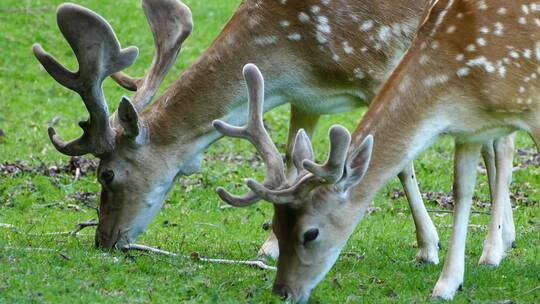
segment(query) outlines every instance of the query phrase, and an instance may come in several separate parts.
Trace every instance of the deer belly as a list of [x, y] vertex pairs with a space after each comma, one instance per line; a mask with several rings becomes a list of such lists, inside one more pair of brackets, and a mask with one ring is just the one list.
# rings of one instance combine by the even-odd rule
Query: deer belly
[[309, 113], [324, 115], [327, 114], [332, 114], [348, 112], [363, 106], [368, 106], [371, 99], [361, 91], [351, 91], [336, 93], [326, 91], [322, 91], [299, 92], [295, 96], [291, 96], [291, 103], [296, 107]]

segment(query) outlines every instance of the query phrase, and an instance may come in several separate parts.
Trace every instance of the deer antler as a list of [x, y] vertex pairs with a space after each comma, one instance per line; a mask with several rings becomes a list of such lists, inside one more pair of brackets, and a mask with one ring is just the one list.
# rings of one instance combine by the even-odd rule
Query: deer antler
[[[264, 88], [264, 82], [262, 74], [256, 66], [252, 64], [248, 64], [244, 68], [243, 72], [247, 85], [249, 93], [249, 114], [247, 126], [241, 127], [235, 127], [219, 120], [213, 121], [213, 126], [221, 133], [227, 136], [241, 138], [248, 140], [255, 146], [257, 150], [264, 160], [267, 172], [264, 185], [270, 187], [278, 187], [286, 181], [286, 177], [284, 171], [284, 162], [277, 148], [264, 127], [263, 118]], [[252, 191], [243, 196], [235, 196], [229, 193], [224, 188], [218, 188], [217, 192], [222, 199], [233, 206], [245, 206], [250, 205], [256, 202], [261, 198]]]
[[249, 92], [249, 114], [247, 126], [241, 127], [235, 127], [218, 120], [214, 121], [213, 125], [221, 133], [227, 136], [247, 139], [254, 145], [266, 164], [267, 175], [265, 181], [261, 184], [251, 179], [247, 181], [247, 185], [252, 191], [243, 196], [234, 196], [222, 188], [217, 189], [219, 196], [226, 202], [234, 206], [245, 206], [253, 204], [262, 198], [275, 204], [289, 204], [297, 202], [299, 198], [304, 197], [315, 188], [324, 184], [337, 184], [342, 178], [346, 169], [348, 151], [351, 141], [350, 133], [343, 126], [333, 126], [329, 132], [330, 140], [330, 150], [328, 159], [324, 165], [319, 165], [313, 162], [313, 151], [311, 141], [302, 129], [297, 134], [293, 148], [293, 157], [294, 163], [299, 173], [297, 179], [289, 185], [284, 172], [284, 163], [275, 145], [263, 125], [264, 81], [262, 75], [256, 66], [250, 63], [244, 67], [244, 76], [246, 80]]
[[50, 139], [58, 151], [66, 155], [77, 156], [89, 153], [100, 155], [110, 151], [114, 145], [114, 132], [109, 124], [109, 111], [102, 88], [102, 84], [105, 78], [132, 65], [138, 54], [137, 48], [133, 47], [122, 49], [110, 25], [101, 17], [88, 9], [72, 4], [65, 4], [60, 6], [57, 12], [57, 23], [62, 33], [72, 48], [79, 64], [79, 72], [71, 72], [62, 65], [38, 44], [33, 45], [33, 51], [36, 57], [51, 76], [62, 85], [76, 92], [81, 96], [90, 116], [88, 120], [79, 123], [84, 132], [80, 138], [67, 143], [60, 138], [51, 126], [48, 131]]
[[[304, 197], [315, 188], [325, 184], [337, 184], [343, 176], [347, 165], [347, 155], [351, 140], [350, 132], [345, 128], [339, 125], [335, 125], [329, 130], [330, 146], [330, 150], [328, 159], [324, 165], [319, 165], [309, 159], [305, 159], [302, 163], [301, 167], [295, 163], [296, 168], [301, 172], [294, 182], [290, 186], [277, 189], [272, 189], [251, 179], [247, 183], [248, 187], [255, 193], [262, 198], [276, 204], [284, 204], [297, 202], [299, 198]], [[298, 143], [298, 138], [302, 135], [303, 129], [297, 135], [296, 146]], [[306, 138], [310, 145], [309, 139]], [[305, 169], [302, 173], [302, 169]]]
[[125, 88], [136, 92], [132, 102], [135, 108], [138, 112], [142, 111], [155, 95], [166, 75], [176, 60], [181, 48], [182, 44], [192, 32], [193, 27], [192, 14], [188, 7], [178, 0], [143, 0], [142, 5], [153, 34], [156, 53], [152, 64], [146, 76], [142, 78], [133, 78], [122, 72], [115, 73], [111, 76], [116, 82]]

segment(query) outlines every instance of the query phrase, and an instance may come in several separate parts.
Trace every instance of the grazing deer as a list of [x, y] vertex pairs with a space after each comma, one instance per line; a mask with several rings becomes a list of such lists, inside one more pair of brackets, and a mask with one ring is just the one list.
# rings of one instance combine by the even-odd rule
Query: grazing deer
[[[67, 70], [38, 45], [33, 46], [35, 54], [47, 71], [62, 85], [80, 94], [90, 115], [90, 119], [80, 124], [84, 132], [81, 138], [66, 144], [51, 127], [49, 134], [54, 146], [62, 153], [69, 155], [93, 154], [100, 159], [98, 178], [102, 186], [99, 226], [96, 233], [96, 245], [106, 248], [120, 248], [138, 238], [161, 207], [177, 176], [190, 174], [198, 170], [204, 149], [222, 136], [211, 127], [212, 120], [220, 119], [239, 124], [243, 122], [241, 113], [245, 112], [247, 103], [243, 94], [244, 83], [237, 73], [246, 62], [253, 62], [262, 68], [272, 81], [268, 82], [266, 111], [290, 101], [292, 110], [290, 126], [289, 148], [294, 140], [296, 131], [303, 127], [311, 136], [320, 115], [345, 111], [368, 104], [378, 85], [387, 77], [412, 38], [425, 0], [372, 1], [244, 1], [220, 35], [198, 61], [193, 65], [150, 106], [149, 105], [192, 29], [191, 13], [185, 5], [175, 0], [143, 0], [143, 7], [154, 37], [156, 52], [154, 60], [145, 78], [132, 78], [121, 71], [133, 63], [137, 54], [136, 48], [121, 49], [113, 30], [105, 20], [91, 11], [72, 4], [63, 5], [58, 10], [57, 19], [60, 29], [72, 47], [79, 62], [79, 71], [75, 73]], [[409, 200], [417, 230], [418, 244], [417, 260], [438, 263], [438, 235], [424, 207], [412, 166], [406, 167], [399, 176]], [[137, 91], [132, 100], [123, 98], [117, 113], [110, 118], [101, 83], [110, 75], [126, 89]], [[263, 247], [263, 252], [276, 254], [276, 242], [271, 239]]]
[[[281, 252], [273, 291], [301, 302], [307, 300], [311, 291], [330, 269], [346, 241], [379, 190], [422, 151], [444, 134], [455, 137], [455, 180], [454, 184], [455, 206], [453, 230], [444, 269], [431, 295], [436, 298], [451, 299], [463, 282], [465, 242], [479, 156], [483, 143], [495, 141], [497, 173], [490, 231], [486, 244], [496, 249], [490, 256], [482, 255], [481, 262], [498, 263], [508, 245], [501, 241], [502, 230], [507, 223], [508, 188], [505, 180], [513, 169], [507, 159], [512, 150], [510, 134], [518, 130], [528, 131], [540, 150], [540, 104], [539, 99], [540, 47], [540, 6], [526, 1], [491, 1], [437, 0], [428, 5], [412, 45], [388, 80], [382, 87], [350, 140], [344, 130], [335, 127], [330, 133], [332, 146], [328, 161], [323, 167], [313, 163], [310, 152], [293, 152], [296, 167], [303, 170], [293, 182], [285, 181], [275, 158], [265, 157], [270, 167], [265, 183], [260, 184], [252, 180], [247, 184], [257, 196], [273, 203], [275, 207], [273, 226]], [[248, 81], [259, 88], [250, 89], [260, 99], [262, 78], [252, 67], [247, 70]], [[233, 136], [246, 136], [244, 131], [229, 128], [220, 121], [214, 124], [220, 130]], [[300, 132], [293, 151], [309, 151], [306, 137]], [[348, 147], [348, 155], [342, 152]]]

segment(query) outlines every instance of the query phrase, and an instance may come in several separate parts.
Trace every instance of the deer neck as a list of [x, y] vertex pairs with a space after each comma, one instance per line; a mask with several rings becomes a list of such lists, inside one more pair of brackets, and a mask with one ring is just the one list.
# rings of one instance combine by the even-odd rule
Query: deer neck
[[[365, 137], [371, 134], [374, 138], [374, 145], [372, 157], [368, 171], [360, 184], [352, 190], [352, 200], [358, 210], [358, 220], [360, 220], [379, 190], [383, 187], [407, 165], [417, 157], [421, 152], [434, 143], [437, 138], [450, 130], [453, 123], [452, 119], [448, 113], [449, 108], [445, 103], [441, 102], [447, 98], [451, 90], [443, 85], [430, 87], [418, 80], [429, 76], [423, 71], [421, 66], [414, 63], [419, 59], [407, 54], [402, 63], [381, 89], [353, 135], [353, 147], [361, 143]], [[416, 75], [413, 80], [409, 75]]]

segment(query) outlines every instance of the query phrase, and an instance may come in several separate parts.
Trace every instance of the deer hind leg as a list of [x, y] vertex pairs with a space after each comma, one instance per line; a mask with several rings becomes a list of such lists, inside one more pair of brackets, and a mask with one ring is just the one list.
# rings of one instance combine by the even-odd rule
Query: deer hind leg
[[[496, 193], [497, 185], [498, 167], [513, 168], [513, 156], [515, 133], [504, 138], [501, 138], [497, 144], [493, 141], [487, 143], [483, 146], [482, 153], [487, 170], [491, 197], [493, 202], [497, 201], [497, 195], [504, 195], [503, 199], [508, 200], [504, 205], [504, 214], [502, 232], [503, 243], [505, 252], [514, 246], [515, 238], [515, 227], [512, 212], [513, 214], [512, 207], [509, 195], [499, 194]], [[506, 179], [506, 182], [501, 182], [505, 187], [509, 188], [512, 181], [512, 170], [506, 170], [509, 172], [501, 172], [502, 176], [501, 177]], [[496, 160], [496, 155], [498, 155], [498, 163]]]
[[[291, 153], [292, 147], [297, 133], [300, 129], [304, 129], [309, 137], [312, 137], [320, 117], [320, 115], [307, 113], [299, 109], [292, 104], [291, 105], [291, 116], [290, 120], [288, 137], [286, 157], [287, 174], [288, 178], [295, 178], [297, 173], [292, 161]], [[272, 231], [268, 238], [258, 251], [258, 257], [265, 258], [277, 259], [279, 255], [279, 247], [277, 238]]]
[[513, 135], [495, 140], [492, 144], [495, 160], [490, 160], [491, 164], [488, 166], [488, 175], [490, 175], [490, 187], [492, 195], [492, 213], [487, 236], [484, 242], [484, 248], [479, 263], [485, 265], [498, 266], [504, 256], [506, 251], [511, 248], [515, 238], [515, 229], [512, 214], [512, 208], [509, 193], [509, 189], [512, 178], [512, 172], [513, 166], [512, 164], [514, 145]]
[[418, 247], [416, 258], [418, 262], [438, 264], [439, 260], [438, 254], [439, 246], [439, 237], [436, 229], [425, 207], [417, 181], [412, 161], [398, 176], [402, 184], [405, 191], [415, 224]]
[[439, 278], [432, 293], [432, 297], [448, 300], [451, 300], [463, 282], [464, 273], [465, 246], [470, 212], [476, 180], [477, 168], [481, 148], [481, 144], [473, 143], [460, 143], [456, 142], [455, 161], [454, 190], [455, 202], [453, 227], [450, 244], [442, 273]]

